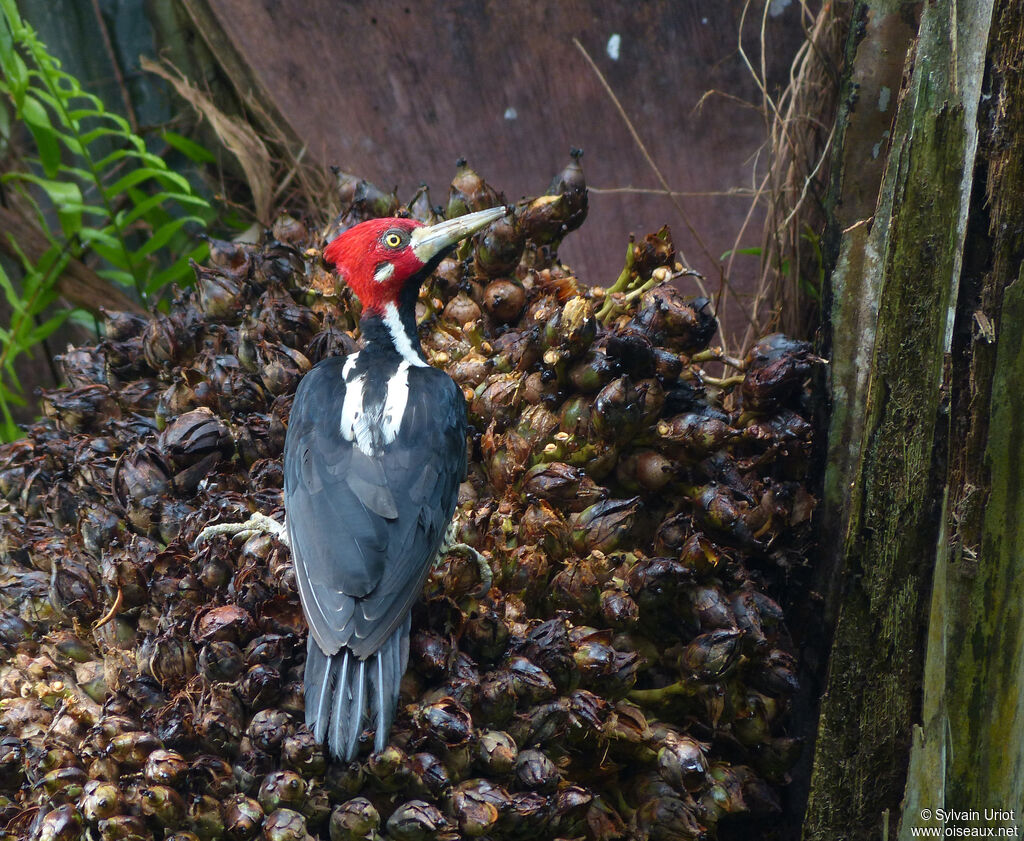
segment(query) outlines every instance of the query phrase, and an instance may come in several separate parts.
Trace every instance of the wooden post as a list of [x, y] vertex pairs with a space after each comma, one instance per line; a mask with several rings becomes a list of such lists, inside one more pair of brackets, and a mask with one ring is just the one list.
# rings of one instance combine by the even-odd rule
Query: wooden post
[[[832, 368], [834, 409], [830, 435], [825, 510], [838, 552], [837, 621], [819, 727], [804, 832], [805, 839], [873, 839], [895, 835], [903, 799], [914, 727], [921, 721], [924, 650], [936, 549], [942, 539], [948, 458], [951, 446], [950, 404], [952, 331], [960, 306], [960, 285], [978, 139], [978, 112], [993, 3], [937, 0], [922, 7], [919, 29], [907, 61], [907, 82], [898, 94], [898, 109], [889, 138], [852, 148], [858, 136], [847, 133], [844, 166], [869, 165], [889, 145], [873, 215], [844, 231], [832, 308]], [[912, 24], [912, 4], [866, 3], [866, 18], [880, 25], [889, 14]], [[859, 100], [857, 109], [882, 108], [882, 101]]]
[[[943, 539], [939, 541], [931, 605], [921, 727], [916, 728], [900, 836], [909, 839], [914, 826], [1016, 827], [1018, 835], [1024, 826], [1024, 494], [1024, 281], [1021, 270], [1024, 248], [1024, 12], [1018, 2], [999, 0], [992, 22], [971, 217], [952, 352], [951, 428], [954, 445], [950, 451]], [[941, 821], [937, 811], [980, 812], [978, 821]], [[1014, 818], [985, 818], [985, 810], [1015, 810]], [[922, 819], [922, 810], [930, 810], [931, 820]]]

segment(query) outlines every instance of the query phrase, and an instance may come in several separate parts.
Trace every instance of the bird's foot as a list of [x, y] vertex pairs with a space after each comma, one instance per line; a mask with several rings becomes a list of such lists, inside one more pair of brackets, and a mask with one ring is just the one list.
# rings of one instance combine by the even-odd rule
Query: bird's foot
[[453, 519], [448, 525], [446, 529], [445, 534], [442, 540], [437, 560], [439, 562], [440, 556], [444, 554], [453, 546], [458, 542], [457, 537], [457, 520]]
[[222, 523], [205, 527], [193, 541], [193, 546], [197, 547], [212, 537], [219, 535], [243, 535], [245, 539], [261, 533], [268, 533], [285, 545], [289, 547], [289, 540], [286, 526], [267, 516], [255, 511], [246, 522]]
[[467, 544], [463, 543], [452, 543], [444, 545], [443, 554], [460, 553], [470, 558], [476, 562], [480, 576], [481, 583], [478, 589], [470, 594], [473, 598], [482, 598], [490, 591], [493, 581], [493, 574], [488, 559], [475, 549]]

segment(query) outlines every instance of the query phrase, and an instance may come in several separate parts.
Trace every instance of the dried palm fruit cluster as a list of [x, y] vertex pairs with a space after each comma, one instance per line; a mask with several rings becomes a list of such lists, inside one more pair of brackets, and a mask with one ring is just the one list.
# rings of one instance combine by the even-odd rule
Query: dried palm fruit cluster
[[[192, 543], [207, 523], [281, 511], [281, 453], [291, 397], [301, 376], [320, 359], [357, 348], [358, 303], [335, 283], [318, 255], [328, 235], [369, 216], [406, 211], [427, 221], [436, 215], [424, 190], [406, 207], [370, 184], [339, 175], [348, 211], [329, 233], [313, 234], [297, 219], [282, 217], [258, 247], [214, 242], [209, 266], [196, 266], [197, 284], [151, 320], [111, 312], [100, 344], [70, 350], [58, 359], [69, 384], [44, 395], [46, 415], [23, 440], [0, 448], [0, 645], [0, 834], [43, 841], [138, 839], [378, 839], [709, 838], [747, 830], [772, 816], [800, 745], [785, 732], [797, 665], [779, 601], [791, 571], [801, 568], [812, 499], [804, 487], [812, 430], [800, 411], [813, 358], [806, 344], [774, 335], [762, 340], [740, 361], [708, 348], [717, 326], [708, 300], [686, 298], [670, 283], [679, 273], [667, 229], [630, 244], [623, 274], [608, 292], [586, 286], [556, 259], [557, 241], [584, 220], [587, 196], [577, 155], [543, 197], [519, 203], [514, 219], [498, 221], [444, 262], [422, 292], [421, 329], [425, 353], [464, 387], [474, 433], [457, 518], [459, 536], [489, 559], [490, 573], [457, 551], [440, 561], [414, 614], [410, 666], [389, 748], [348, 765], [331, 762], [303, 724], [304, 626], [286, 548], [265, 535]], [[451, 185], [448, 216], [497, 204], [500, 197], [464, 165]], [[718, 360], [738, 373], [716, 379], [700, 366]]]

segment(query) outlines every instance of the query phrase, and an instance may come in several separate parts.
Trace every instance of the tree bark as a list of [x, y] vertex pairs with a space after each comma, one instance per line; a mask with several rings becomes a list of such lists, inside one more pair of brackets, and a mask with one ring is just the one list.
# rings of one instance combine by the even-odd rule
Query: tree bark
[[[830, 323], [833, 403], [823, 506], [824, 545], [837, 547], [824, 564], [823, 590], [837, 618], [821, 712], [803, 834], [806, 839], [910, 838], [914, 827], [935, 826], [940, 810], [978, 810], [982, 827], [986, 808], [1015, 809], [1018, 828], [1024, 783], [1024, 650], [1022, 551], [1024, 412], [1023, 292], [1018, 270], [1024, 253], [1024, 83], [1024, 17], [1016, 0], [936, 1], [922, 4], [916, 37], [905, 52], [904, 79], [886, 156], [856, 124], [858, 111], [875, 107], [872, 90], [856, 84], [857, 62], [851, 63], [851, 101], [837, 165], [835, 226]], [[912, 3], [861, 3], [863, 50], [899, 44], [899, 32], [913, 32]], [[874, 207], [868, 212], [873, 159], [885, 158]]]
[[[112, 285], [79, 260], [71, 258], [57, 282], [57, 289], [68, 302], [87, 311], [92, 315], [99, 316], [101, 307], [110, 311], [145, 312], [142, 306]], [[38, 260], [50, 245], [45, 235], [22, 215], [0, 206], [0, 227], [7, 236], [0, 236], [0, 249], [15, 259], [19, 256], [11, 244], [12, 239], [26, 256], [33, 262]]]
[[[939, 542], [931, 608], [923, 701], [923, 726], [916, 728], [900, 838], [910, 838], [910, 826], [947, 826], [936, 811], [981, 811], [981, 820], [965, 822], [979, 827], [1024, 826], [1024, 623], [1021, 619], [1024, 602], [1024, 497], [1022, 493], [1024, 438], [1024, 234], [1024, 15], [1019, 3], [1002, 0], [997, 5], [991, 32], [969, 237], [953, 344], [952, 431], [959, 446], [951, 451], [943, 540]], [[985, 809], [1014, 809], [1013, 820], [984, 820]], [[931, 820], [922, 820], [921, 809], [931, 809]]]

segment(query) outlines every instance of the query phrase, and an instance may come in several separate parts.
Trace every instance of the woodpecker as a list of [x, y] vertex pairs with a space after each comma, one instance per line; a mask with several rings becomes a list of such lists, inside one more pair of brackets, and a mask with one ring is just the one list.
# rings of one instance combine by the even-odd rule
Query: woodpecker
[[284, 527], [260, 514], [247, 523], [210, 526], [199, 537], [252, 529], [270, 530], [290, 545], [300, 598], [309, 629], [304, 679], [307, 726], [335, 757], [350, 761], [356, 754], [367, 714], [375, 730], [375, 750], [385, 748], [396, 709], [400, 683], [408, 663], [411, 610], [445, 538], [456, 504], [458, 487], [466, 472], [466, 405], [460, 388], [442, 371], [430, 366], [423, 354], [416, 330], [415, 307], [421, 283], [458, 242], [506, 214], [499, 206], [428, 226], [406, 217], [368, 220], [341, 234], [326, 247], [323, 257], [361, 300], [363, 346], [356, 354], [322, 360], [300, 381], [291, 410], [284, 451]]

